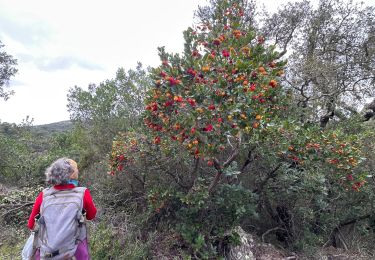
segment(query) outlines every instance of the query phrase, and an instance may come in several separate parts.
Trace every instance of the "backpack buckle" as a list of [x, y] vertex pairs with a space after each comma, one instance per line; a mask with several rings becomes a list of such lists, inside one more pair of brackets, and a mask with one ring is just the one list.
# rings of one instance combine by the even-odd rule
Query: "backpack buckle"
[[42, 216], [40, 217], [39, 217], [37, 222], [42, 225], [45, 225], [45, 220], [43, 216]]
[[55, 251], [50, 253], [46, 253], [45, 256], [47, 258], [51, 258], [56, 256], [59, 255], [59, 250], [57, 250]]

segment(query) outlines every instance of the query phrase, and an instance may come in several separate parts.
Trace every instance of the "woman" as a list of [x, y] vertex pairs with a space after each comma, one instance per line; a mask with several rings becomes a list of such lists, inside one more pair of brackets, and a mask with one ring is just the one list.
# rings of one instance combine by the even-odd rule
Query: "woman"
[[[46, 205], [48, 199], [56, 197], [56, 194], [70, 194], [77, 191], [77, 195], [82, 190], [82, 207], [87, 220], [92, 220], [95, 216], [97, 211], [89, 190], [85, 188], [78, 187], [78, 169], [77, 164], [74, 160], [66, 158], [60, 158], [51, 164], [47, 169], [45, 173], [47, 182], [53, 186], [41, 192], [36, 199], [30, 216], [28, 222], [29, 229], [33, 230], [35, 227], [35, 218], [42, 212], [42, 216], [48, 211]], [[74, 255], [77, 260], [85, 260], [89, 259], [88, 246], [86, 233], [85, 229], [83, 236], [80, 237], [77, 248]], [[58, 252], [53, 252], [54, 255], [50, 254], [49, 259], [59, 259]], [[39, 249], [36, 253], [35, 259], [45, 258], [40, 256]], [[50, 211], [53, 207], [49, 207]], [[42, 202], [44, 198], [45, 203]]]

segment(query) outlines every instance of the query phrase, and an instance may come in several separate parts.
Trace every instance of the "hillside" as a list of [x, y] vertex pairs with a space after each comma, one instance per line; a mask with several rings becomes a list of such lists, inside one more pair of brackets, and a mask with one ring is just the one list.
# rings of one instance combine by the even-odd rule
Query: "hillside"
[[71, 130], [73, 127], [73, 123], [69, 120], [65, 120], [67, 121], [61, 121], [48, 124], [40, 125], [36, 125], [32, 127], [32, 130], [35, 134], [40, 135], [49, 135], [57, 133], [65, 132]]

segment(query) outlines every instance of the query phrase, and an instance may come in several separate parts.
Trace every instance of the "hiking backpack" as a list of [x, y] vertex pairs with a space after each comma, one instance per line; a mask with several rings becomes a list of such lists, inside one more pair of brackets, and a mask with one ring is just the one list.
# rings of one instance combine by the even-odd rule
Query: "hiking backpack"
[[80, 242], [86, 238], [86, 227], [84, 222], [83, 209], [83, 196], [86, 188], [82, 187], [76, 187], [72, 189], [60, 190], [51, 187], [43, 191], [43, 199], [40, 211], [40, 217], [38, 221], [39, 228], [38, 235], [38, 246], [40, 250], [40, 258], [52, 260], [69, 259], [73, 257]]

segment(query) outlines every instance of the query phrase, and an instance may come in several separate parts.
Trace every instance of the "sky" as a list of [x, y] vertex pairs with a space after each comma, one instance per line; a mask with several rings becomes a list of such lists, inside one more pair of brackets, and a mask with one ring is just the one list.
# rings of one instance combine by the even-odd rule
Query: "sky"
[[[40, 0], [0, 0], [0, 41], [6, 46], [1, 49], [16, 58], [18, 62], [17, 68], [18, 72], [12, 79], [9, 84], [8, 90], [14, 90], [15, 94], [7, 101], [0, 100], [0, 122], [20, 123], [28, 116], [34, 119], [33, 125], [46, 124], [70, 119], [66, 106], [68, 90], [76, 85], [84, 89], [91, 83], [96, 84], [115, 77], [116, 70], [121, 67], [126, 70], [135, 68], [139, 61], [145, 66], [159, 66], [159, 60], [156, 47], [165, 46], [167, 52], [179, 53], [183, 52], [183, 31], [193, 24], [194, 12], [199, 5], [205, 5], [207, 0], [109, 0], [105, 1], [95, 0], [66, 0], [62, 1]], [[258, 0], [272, 12], [289, 0]], [[366, 4], [375, 5], [375, 0], [367, 0]]]

